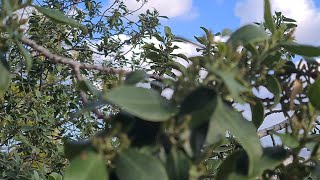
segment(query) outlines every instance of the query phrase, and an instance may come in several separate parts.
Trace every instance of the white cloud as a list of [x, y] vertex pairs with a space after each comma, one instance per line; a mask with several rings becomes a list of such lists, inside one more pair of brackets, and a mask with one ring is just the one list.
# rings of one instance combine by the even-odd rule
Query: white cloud
[[[134, 17], [141, 13], [145, 12], [148, 8], [149, 9], [153, 10], [154, 9], [158, 10], [160, 15], [166, 16], [170, 18], [177, 17], [181, 17], [185, 18], [192, 19], [198, 16], [197, 10], [193, 6], [192, 0], [148, 0], [147, 2], [141, 9], [134, 13]], [[137, 0], [125, 0], [124, 3], [130, 10], [135, 10], [142, 6], [142, 1], [137, 2]], [[115, 0], [110, 0], [107, 4], [110, 6], [114, 1]]]
[[[296, 38], [298, 42], [307, 44], [320, 45], [320, 33], [318, 33], [320, 29], [320, 9], [315, 6], [315, 0], [271, 0], [271, 4], [273, 11], [280, 11], [287, 17], [295, 19], [298, 23], [298, 27], [295, 32]], [[240, 18], [240, 23], [243, 24], [250, 23], [256, 21], [260, 22], [263, 21], [263, 0], [241, 0], [236, 4], [235, 11], [235, 15]]]

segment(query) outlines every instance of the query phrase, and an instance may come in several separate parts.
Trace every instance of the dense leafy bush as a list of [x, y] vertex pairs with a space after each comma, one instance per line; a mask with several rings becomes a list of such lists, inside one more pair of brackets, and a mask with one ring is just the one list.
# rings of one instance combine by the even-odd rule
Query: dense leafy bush
[[[7, 179], [109, 179], [157, 179], [161, 180], [200, 179], [290, 179], [319, 179], [319, 131], [317, 127], [320, 107], [320, 93], [319, 64], [313, 57], [320, 56], [320, 48], [295, 43], [293, 35], [296, 22], [278, 12], [272, 15], [269, 1], [265, 0], [264, 22], [244, 26], [232, 33], [226, 42], [217, 41], [215, 37], [225, 35], [215, 34], [204, 28], [204, 37], [196, 37], [196, 43], [173, 34], [170, 28], [161, 26], [158, 12], [150, 10], [132, 19], [135, 10], [129, 10], [122, 1], [117, 0], [107, 9], [102, 10], [100, 1], [88, 0], [43, 0], [41, 4], [27, 0], [1, 0], [0, 65], [0, 177]], [[267, 116], [280, 112], [288, 119], [267, 129], [257, 130]], [[190, 57], [175, 53], [181, 42], [194, 44], [200, 56]], [[263, 148], [259, 139], [266, 136], [281, 137], [282, 144]], [[240, 104], [248, 104], [252, 112], [252, 121], [247, 121], [235, 107]], [[265, 88], [274, 95], [271, 99], [253, 91]], [[300, 153], [306, 147], [310, 152], [309, 157], [301, 157]], [[167, 99], [160, 95], [173, 90], [172, 98]]]

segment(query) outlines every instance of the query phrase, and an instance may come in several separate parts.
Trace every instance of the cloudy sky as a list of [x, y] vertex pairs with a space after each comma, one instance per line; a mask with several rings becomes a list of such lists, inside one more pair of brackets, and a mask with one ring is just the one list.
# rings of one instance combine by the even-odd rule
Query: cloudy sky
[[[147, 5], [141, 11], [151, 8], [159, 10], [160, 14], [168, 16], [171, 19], [162, 23], [169, 26], [170, 26], [175, 34], [191, 38], [195, 35], [201, 35], [203, 31], [198, 27], [203, 26], [215, 32], [221, 31], [225, 28], [236, 29], [242, 25], [256, 21], [257, 22], [262, 21], [263, 15], [263, 0], [148, 0]], [[296, 37], [299, 42], [309, 44], [320, 45], [320, 32], [320, 0], [271, 0], [273, 10], [283, 12], [285, 16], [293, 18], [297, 20], [299, 26], [296, 32]], [[126, 4], [134, 9], [140, 5], [136, 0], [126, 0]], [[114, 0], [109, 0], [108, 4]]]

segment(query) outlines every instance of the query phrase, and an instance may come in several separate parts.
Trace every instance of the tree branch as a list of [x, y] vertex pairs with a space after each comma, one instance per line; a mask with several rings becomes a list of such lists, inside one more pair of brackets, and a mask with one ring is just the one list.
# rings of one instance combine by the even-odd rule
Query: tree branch
[[[76, 67], [80, 69], [95, 70], [109, 74], [122, 74], [126, 75], [132, 71], [125, 70], [120, 68], [114, 68], [106, 67], [101, 65], [93, 64], [81, 63], [74, 60], [73, 59], [57, 55], [50, 52], [49, 50], [42, 46], [37, 44], [36, 42], [30, 39], [23, 37], [21, 39], [22, 43], [29, 46], [42, 54], [51, 61], [58, 64], [62, 64], [67, 65], [71, 68], [73, 69]], [[163, 80], [163, 78], [157, 75], [151, 74], [147, 75], [151, 78], [161, 81]]]
[[261, 130], [257, 132], [258, 137], [260, 138], [270, 135], [272, 132], [281, 130], [287, 127], [290, 123], [290, 118], [287, 119], [279, 123], [267, 128]]

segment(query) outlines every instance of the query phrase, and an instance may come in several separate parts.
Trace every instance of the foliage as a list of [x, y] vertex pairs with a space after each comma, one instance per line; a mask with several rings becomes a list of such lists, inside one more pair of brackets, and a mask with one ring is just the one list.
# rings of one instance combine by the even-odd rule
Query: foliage
[[[169, 27], [160, 27], [160, 16], [156, 10], [143, 13], [136, 18], [131, 15], [137, 10], [129, 10], [122, 1], [116, 0], [105, 10], [100, 1], [90, 0], [79, 1], [45, 0], [38, 2], [15, 0], [1, 0], [0, 65], [0, 177], [7, 179], [48, 179], [52, 180], [69, 179], [239, 179], [304, 179], [319, 179], [319, 133], [318, 124], [320, 108], [320, 93], [319, 64], [313, 57], [320, 55], [320, 48], [296, 43], [293, 36], [295, 21], [277, 12], [272, 16], [270, 1], [265, 0], [264, 22], [243, 26], [231, 34], [227, 42], [217, 41], [215, 37], [221, 33], [214, 34], [202, 26], [205, 36], [195, 37], [197, 43], [174, 35]], [[269, 115], [280, 112], [288, 119], [269, 128], [256, 131]], [[191, 43], [198, 48], [199, 56], [191, 57], [175, 53], [180, 42]], [[252, 112], [252, 121], [247, 121], [235, 107], [240, 104], [250, 105]], [[274, 147], [262, 147], [259, 139], [266, 136], [281, 138], [281, 144], [274, 143]], [[253, 91], [264, 87], [273, 94], [273, 98], [264, 98]], [[173, 91], [172, 97], [167, 99], [161, 96], [168, 88]], [[309, 148], [310, 156], [302, 158], [300, 152], [305, 148]], [[199, 77], [202, 71], [208, 72], [205, 77]], [[297, 55], [301, 55], [302, 59], [295, 63]], [[188, 63], [188, 67], [181, 65], [182, 60]], [[275, 132], [283, 128], [285, 133]], [[284, 163], [290, 156], [291, 162]]]

